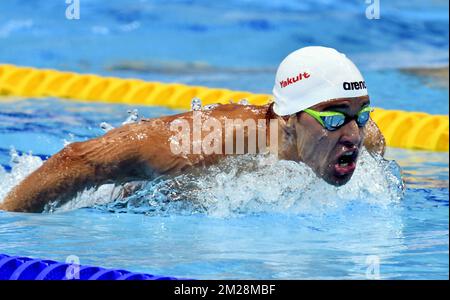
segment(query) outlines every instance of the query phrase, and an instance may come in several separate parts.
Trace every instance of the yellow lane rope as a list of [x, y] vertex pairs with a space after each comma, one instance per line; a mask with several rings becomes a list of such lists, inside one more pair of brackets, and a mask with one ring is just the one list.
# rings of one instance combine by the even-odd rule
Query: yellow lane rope
[[[272, 97], [267, 94], [254, 94], [249, 92], [210, 88], [173, 83], [148, 82], [137, 79], [129, 79], [106, 77], [90, 74], [77, 74], [77, 73], [0, 64], [0, 96], [10, 96], [27, 98], [54, 97], [84, 101], [161, 106], [176, 109], [189, 109], [192, 98], [196, 97], [200, 98], [203, 104], [236, 102], [244, 98], [250, 103], [256, 105], [266, 104]], [[435, 151], [449, 151], [449, 117], [445, 115], [435, 115], [419, 112], [409, 112], [397, 110], [388, 110], [376, 108], [372, 115], [373, 120], [377, 123], [385, 137], [388, 146], [394, 147]]]

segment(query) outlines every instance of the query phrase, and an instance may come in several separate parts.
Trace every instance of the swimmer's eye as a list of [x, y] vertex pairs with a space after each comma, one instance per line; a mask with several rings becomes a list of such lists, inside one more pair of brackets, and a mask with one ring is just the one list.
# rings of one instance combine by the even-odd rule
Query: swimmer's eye
[[329, 130], [333, 130], [337, 129], [342, 126], [345, 122], [346, 117], [342, 114], [338, 114], [340, 115], [328, 116], [322, 117], [326, 128]]
[[356, 121], [357, 121], [358, 126], [363, 127], [367, 123], [370, 118], [370, 114], [373, 110], [374, 109], [369, 106], [367, 106], [364, 108], [358, 113]]

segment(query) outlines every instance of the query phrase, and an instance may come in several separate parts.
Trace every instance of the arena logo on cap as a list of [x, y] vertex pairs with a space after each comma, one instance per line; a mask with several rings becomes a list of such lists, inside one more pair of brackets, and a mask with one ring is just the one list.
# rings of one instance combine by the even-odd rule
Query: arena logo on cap
[[366, 86], [365, 81], [359, 81], [354, 82], [344, 82], [343, 85], [344, 90], [354, 90], [367, 89]]
[[283, 88], [295, 83], [302, 80], [302, 79], [306, 79], [310, 77], [310, 74], [306, 72], [302, 72], [304, 73], [299, 73], [297, 76], [293, 77], [289, 77], [286, 79], [281, 81], [280, 84], [281, 88]]

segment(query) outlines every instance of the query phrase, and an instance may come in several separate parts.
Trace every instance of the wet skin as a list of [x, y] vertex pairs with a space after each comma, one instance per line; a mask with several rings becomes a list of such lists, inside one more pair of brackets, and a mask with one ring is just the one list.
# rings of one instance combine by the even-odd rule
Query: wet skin
[[[366, 124], [369, 126], [359, 127], [354, 119], [346, 123], [338, 129], [333, 131], [329, 131], [323, 127], [320, 123], [307, 113], [301, 112], [285, 119], [285, 134], [293, 136], [291, 149], [295, 148], [296, 154], [291, 150], [285, 158], [306, 163], [320, 177], [330, 184], [338, 186], [342, 185], [348, 182], [352, 176], [355, 169], [358, 156], [365, 139], [367, 130], [371, 130], [371, 124]], [[330, 100], [311, 107], [317, 111], [329, 111], [340, 112], [350, 117], [356, 117], [360, 110], [370, 104], [369, 97], [358, 97], [360, 98]]]
[[[193, 112], [186, 112], [181, 114], [151, 119], [146, 119], [114, 129], [102, 136], [83, 142], [72, 143], [51, 157], [39, 168], [28, 176], [18, 185], [11, 190], [0, 205], [0, 210], [28, 212], [42, 212], [47, 204], [56, 201], [62, 204], [68, 201], [85, 189], [108, 183], [120, 184], [140, 180], [150, 180], [159, 175], [174, 175], [198, 169], [216, 163], [228, 154], [176, 154], [171, 151], [170, 140], [175, 134], [170, 129], [171, 121], [183, 119], [193, 125]], [[316, 174], [330, 184], [343, 185], [351, 178], [358, 153], [363, 143], [369, 152], [384, 155], [384, 138], [375, 123], [370, 120], [364, 128], [359, 128], [354, 120], [349, 122], [338, 130], [331, 132], [326, 130], [314, 119], [305, 113], [300, 113], [285, 117], [275, 115], [271, 105], [262, 106], [227, 104], [202, 113], [206, 117], [210, 116], [220, 120], [223, 128], [225, 119], [258, 120], [265, 119], [268, 124], [272, 118], [278, 121], [278, 158], [304, 162], [312, 168]], [[337, 99], [319, 104], [311, 108], [319, 111], [330, 109], [354, 116], [369, 102], [368, 97], [347, 99]], [[352, 151], [351, 162], [346, 165], [339, 164], [342, 153]], [[268, 133], [267, 141], [271, 140]]]

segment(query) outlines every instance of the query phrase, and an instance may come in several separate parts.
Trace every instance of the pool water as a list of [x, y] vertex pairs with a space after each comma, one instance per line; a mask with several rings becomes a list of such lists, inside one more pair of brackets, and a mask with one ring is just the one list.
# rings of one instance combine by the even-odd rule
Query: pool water
[[[70, 255], [77, 255], [82, 263], [149, 273], [204, 279], [353, 279], [379, 278], [386, 279], [449, 279], [449, 196], [448, 153], [417, 151], [387, 148], [386, 161], [363, 154], [354, 178], [345, 186], [336, 190], [317, 179], [305, 165], [286, 162], [274, 162], [267, 158], [246, 158], [211, 169], [207, 175], [196, 178], [182, 177], [147, 183], [136, 195], [123, 199], [110, 197], [113, 186], [104, 186], [96, 191], [87, 191], [66, 205], [46, 214], [0, 213], [0, 252], [63, 261]], [[381, 2], [381, 20], [366, 20], [364, 1], [238, 1], [218, 2], [194, 0], [184, 1], [137, 1], [81, 1], [81, 20], [71, 21], [64, 19], [65, 4], [51, 1], [9, 1], [0, 3], [0, 62], [171, 82], [178, 82], [269, 93], [272, 87], [275, 68], [281, 59], [292, 50], [310, 44], [329, 45], [345, 52], [360, 66], [366, 78], [374, 105], [384, 108], [423, 111], [435, 114], [448, 114], [448, 85], [439, 74], [421, 75], [413, 70], [448, 66], [448, 2], [397, 1]], [[99, 123], [106, 122], [117, 128], [129, 117], [128, 111], [138, 108], [140, 117], [154, 117], [178, 112], [163, 108], [71, 102], [59, 99], [0, 99], [0, 201], [11, 188], [46, 159], [70, 142], [81, 141], [104, 134]], [[167, 190], [189, 201], [167, 203]], [[237, 172], [241, 165], [257, 164], [255, 172]], [[396, 163], [401, 166], [405, 189], [399, 181]], [[192, 193], [185, 193], [184, 184], [196, 187]]]
[[[403, 194], [394, 169], [390, 171], [388, 162], [379, 163], [364, 154], [352, 180], [342, 188], [336, 189], [315, 178], [308, 168], [299, 164], [284, 162], [260, 164], [259, 170], [238, 175], [232, 162], [202, 178], [178, 178], [182, 183], [193, 184], [199, 191], [185, 196], [202, 205], [173, 206], [160, 198], [166, 187], [176, 192], [170, 181], [146, 186], [137, 201], [132, 197], [108, 203], [112, 187], [104, 186], [98, 191], [88, 191], [51, 214], [0, 213], [1, 252], [11, 254], [62, 260], [71, 255], [77, 255], [83, 263], [150, 273], [195, 278], [272, 278], [276, 279], [297, 278], [353, 278], [364, 279], [373, 257], [380, 261], [380, 278], [448, 278], [448, 153], [411, 151], [389, 148], [385, 158], [394, 159], [402, 166], [406, 190]], [[103, 133], [99, 124], [106, 120], [115, 127], [127, 118], [129, 107], [120, 105], [83, 104], [53, 99], [0, 103], [0, 112], [2, 123], [1, 140], [8, 145], [14, 145], [20, 153], [2, 148], [0, 160], [4, 170], [0, 170], [0, 199], [17, 182], [67, 142], [86, 139]], [[171, 113], [168, 109], [139, 107], [139, 114], [148, 117]], [[32, 155], [21, 153], [23, 149], [32, 149]]]

